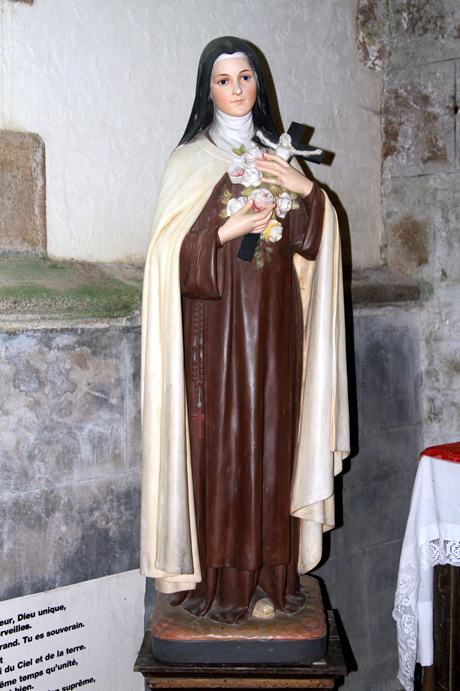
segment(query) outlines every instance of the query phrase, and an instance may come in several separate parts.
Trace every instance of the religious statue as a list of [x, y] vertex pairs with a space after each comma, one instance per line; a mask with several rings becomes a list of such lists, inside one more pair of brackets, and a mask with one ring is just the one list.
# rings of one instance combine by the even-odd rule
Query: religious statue
[[[142, 361], [143, 467], [142, 471], [141, 572], [156, 579], [156, 589], [168, 595], [170, 602], [197, 616], [232, 624], [247, 621], [258, 599], [269, 598], [278, 612], [296, 613], [305, 603], [298, 576], [312, 569], [321, 560], [322, 532], [334, 527], [333, 480], [349, 450], [347, 389], [340, 245], [335, 212], [323, 190], [305, 176], [296, 162], [289, 164], [292, 146], [286, 138], [279, 142], [259, 61], [253, 47], [239, 38], [221, 37], [206, 45], [199, 63], [195, 99], [187, 127], [164, 172], [150, 236], [144, 281]], [[254, 257], [238, 258], [243, 237], [254, 236]], [[277, 153], [265, 150], [252, 139], [261, 130]]]

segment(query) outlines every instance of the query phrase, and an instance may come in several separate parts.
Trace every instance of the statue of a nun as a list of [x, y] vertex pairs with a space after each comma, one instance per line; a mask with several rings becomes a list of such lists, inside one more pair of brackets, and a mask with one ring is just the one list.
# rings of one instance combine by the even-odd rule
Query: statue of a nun
[[[272, 141], [278, 138], [259, 61], [248, 43], [232, 36], [212, 40], [203, 50], [198, 70], [196, 94], [188, 125], [164, 172], [150, 237], [144, 282], [142, 376], [143, 447], [141, 539], [141, 572], [156, 579], [156, 589], [169, 594], [170, 602], [195, 614], [231, 624], [248, 619], [258, 599], [268, 597], [279, 612], [294, 613], [305, 604], [298, 577], [313, 568], [321, 558], [323, 532], [334, 527], [333, 480], [349, 450], [347, 389], [340, 244], [335, 212], [324, 192], [302, 174], [300, 167], [256, 145], [252, 139], [260, 128]], [[244, 236], [255, 235], [255, 252], [251, 262], [238, 257]]]

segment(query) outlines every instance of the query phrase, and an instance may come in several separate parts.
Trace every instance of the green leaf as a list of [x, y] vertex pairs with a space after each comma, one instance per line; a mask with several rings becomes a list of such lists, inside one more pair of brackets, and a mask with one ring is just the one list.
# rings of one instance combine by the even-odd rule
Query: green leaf
[[231, 150], [238, 156], [242, 156], [246, 151], [245, 145], [243, 143], [239, 148], [235, 148]]

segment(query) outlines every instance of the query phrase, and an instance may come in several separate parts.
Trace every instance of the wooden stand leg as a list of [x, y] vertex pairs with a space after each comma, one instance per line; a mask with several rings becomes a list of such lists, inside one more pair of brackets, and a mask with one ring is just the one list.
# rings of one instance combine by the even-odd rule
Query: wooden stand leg
[[460, 687], [460, 629], [459, 625], [460, 603], [460, 567], [445, 565], [437, 565], [434, 569], [433, 620], [434, 663], [433, 668], [434, 683], [432, 687], [435, 691], [458, 691]]

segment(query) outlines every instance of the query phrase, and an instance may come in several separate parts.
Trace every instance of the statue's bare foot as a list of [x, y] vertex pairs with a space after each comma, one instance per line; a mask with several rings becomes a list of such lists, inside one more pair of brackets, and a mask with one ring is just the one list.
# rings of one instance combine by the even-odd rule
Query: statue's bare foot
[[255, 605], [251, 617], [259, 619], [270, 619], [276, 616], [276, 611], [275, 606], [269, 597], [265, 597], [258, 600]]

